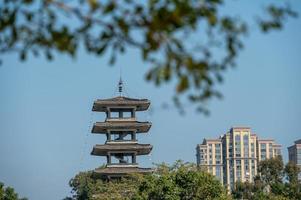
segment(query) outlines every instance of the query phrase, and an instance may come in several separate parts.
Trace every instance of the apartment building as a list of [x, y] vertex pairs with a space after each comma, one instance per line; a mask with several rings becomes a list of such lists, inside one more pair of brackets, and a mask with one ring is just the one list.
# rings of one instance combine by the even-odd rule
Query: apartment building
[[218, 139], [204, 139], [202, 144], [197, 145], [196, 152], [197, 160], [197, 164], [202, 167], [210, 173], [214, 175], [225, 185], [230, 189], [233, 188], [235, 182], [240, 181], [244, 182], [247, 181], [253, 181], [253, 179], [257, 173], [258, 163], [262, 160], [268, 159], [276, 156], [281, 155], [281, 145], [275, 143], [275, 141], [271, 139], [258, 139], [257, 135], [251, 132], [251, 128], [247, 127], [233, 127]]

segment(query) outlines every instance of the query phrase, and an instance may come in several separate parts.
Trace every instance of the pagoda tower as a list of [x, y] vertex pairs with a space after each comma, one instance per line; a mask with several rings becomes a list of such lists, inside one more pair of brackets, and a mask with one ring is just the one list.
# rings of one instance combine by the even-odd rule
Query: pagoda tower
[[119, 91], [120, 95], [116, 97], [108, 99], [99, 99], [94, 102], [92, 111], [106, 113], [106, 118], [104, 122], [95, 122], [92, 129], [92, 133], [97, 134], [106, 134], [106, 140], [105, 144], [96, 144], [93, 148], [91, 155], [100, 156], [105, 156], [107, 159], [107, 165], [103, 168], [94, 169], [94, 175], [103, 179], [119, 178], [127, 175], [131, 173], [148, 173], [153, 170], [150, 168], [139, 168], [136, 157], [142, 155], [148, 155], [152, 149], [152, 145], [148, 144], [139, 144], [136, 135], [142, 133], [147, 133], [151, 126], [151, 122], [139, 122], [136, 118], [136, 112], [141, 111], [146, 111], [150, 105], [150, 101], [146, 99], [135, 99], [122, 96], [122, 82], [120, 79], [119, 84]]

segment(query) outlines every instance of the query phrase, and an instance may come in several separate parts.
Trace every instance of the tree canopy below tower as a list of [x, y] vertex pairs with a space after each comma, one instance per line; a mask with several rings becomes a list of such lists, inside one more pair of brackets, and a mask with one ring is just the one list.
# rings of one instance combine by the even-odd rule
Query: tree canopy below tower
[[70, 182], [70, 186], [72, 187], [73, 195], [74, 196], [65, 198], [65, 200], [108, 199], [124, 199], [139, 200], [150, 199], [155, 200], [166, 199], [173, 200], [214, 199], [225, 200], [231, 198], [227, 194], [226, 190], [214, 176], [198, 169], [195, 164], [184, 163], [179, 161], [174, 164], [172, 166], [164, 164], [157, 165], [156, 170], [153, 174], [145, 175], [134, 174], [130, 177], [119, 180], [105, 181], [98, 179], [94, 179], [91, 172], [84, 172], [77, 174]]

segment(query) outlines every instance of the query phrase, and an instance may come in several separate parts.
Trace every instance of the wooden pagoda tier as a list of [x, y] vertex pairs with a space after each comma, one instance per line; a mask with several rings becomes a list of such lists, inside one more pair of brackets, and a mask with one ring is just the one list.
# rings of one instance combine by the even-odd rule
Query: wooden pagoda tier
[[133, 153], [135, 155], [147, 155], [151, 152], [152, 148], [152, 145], [148, 144], [131, 144], [126, 143], [122, 144], [108, 144], [100, 145], [98, 144], [94, 146], [92, 151], [91, 154], [92, 155], [102, 156], [106, 156], [110, 154], [129, 154]]
[[92, 133], [96, 133], [105, 134], [109, 133], [111, 131], [133, 131], [136, 133], [144, 133], [148, 132], [152, 124], [149, 122], [141, 122], [130, 120], [108, 120], [104, 122], [98, 122], [94, 123], [92, 130]]
[[117, 97], [108, 99], [99, 99], [94, 102], [92, 111], [103, 112], [107, 112], [110, 108], [112, 109], [116, 109], [116, 108], [120, 109], [124, 108], [125, 109], [133, 109], [136, 111], [144, 111], [148, 109], [150, 104], [150, 101], [147, 99], [135, 99], [122, 96]]

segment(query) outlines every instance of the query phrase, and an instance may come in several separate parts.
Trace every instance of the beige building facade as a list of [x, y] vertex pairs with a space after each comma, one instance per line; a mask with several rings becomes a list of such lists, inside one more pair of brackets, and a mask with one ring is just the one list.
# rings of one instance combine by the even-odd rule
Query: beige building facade
[[[216, 176], [225, 185], [230, 189], [233, 188], [235, 182], [239, 181], [243, 182], [247, 181], [252, 182], [257, 173], [258, 163], [262, 160], [274, 157], [281, 154], [281, 145], [276, 144], [274, 140], [262, 140], [258, 139], [257, 135], [251, 132], [251, 128], [247, 127], [233, 127], [225, 134], [218, 139], [204, 140], [202, 144], [197, 145], [196, 152], [198, 165], [205, 168], [208, 172]], [[220, 155], [220, 159], [216, 159]], [[220, 154], [217, 154], [220, 150]]]
[[197, 145], [197, 164], [202, 167], [210, 173], [214, 175], [222, 182], [223, 182], [223, 165], [222, 148], [222, 144], [221, 139], [204, 139], [202, 144]]

